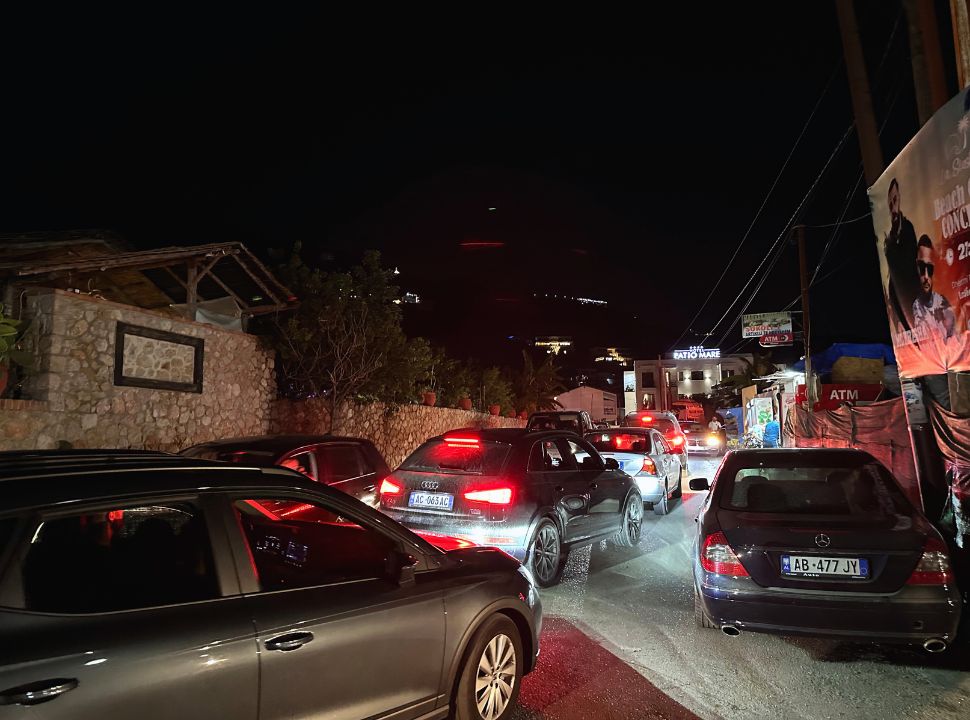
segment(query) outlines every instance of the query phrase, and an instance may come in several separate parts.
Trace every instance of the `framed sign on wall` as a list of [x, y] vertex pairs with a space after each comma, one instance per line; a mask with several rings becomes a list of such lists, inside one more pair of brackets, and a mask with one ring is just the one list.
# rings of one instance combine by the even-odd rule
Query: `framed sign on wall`
[[114, 380], [115, 385], [198, 393], [203, 390], [203, 373], [204, 339], [165, 331], [118, 322], [116, 330]]

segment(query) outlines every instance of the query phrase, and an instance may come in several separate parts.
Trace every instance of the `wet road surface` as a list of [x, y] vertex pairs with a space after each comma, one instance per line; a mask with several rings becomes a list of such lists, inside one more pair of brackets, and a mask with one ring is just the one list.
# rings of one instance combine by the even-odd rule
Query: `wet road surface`
[[[702, 494], [690, 494], [686, 492], [667, 517], [645, 512], [643, 538], [637, 548], [623, 549], [604, 543], [575, 551], [570, 557], [561, 586], [542, 592], [546, 617], [539, 668], [524, 680], [516, 720], [577, 720], [581, 718], [669, 718], [739, 719], [780, 718], [787, 720], [838, 718], [890, 720], [896, 718], [970, 718], [970, 647], [964, 646], [933, 657], [914, 649], [822, 639], [785, 637], [747, 633], [735, 638], [695, 627], [690, 566], [691, 543]], [[717, 460], [691, 461], [693, 476], [713, 477]]]

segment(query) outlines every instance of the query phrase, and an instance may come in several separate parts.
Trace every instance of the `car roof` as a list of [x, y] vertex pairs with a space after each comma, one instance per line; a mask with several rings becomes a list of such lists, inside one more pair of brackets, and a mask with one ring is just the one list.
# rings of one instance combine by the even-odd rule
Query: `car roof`
[[429, 439], [429, 441], [442, 441], [448, 436], [468, 435], [480, 437], [483, 442], [495, 442], [507, 444], [513, 444], [523, 441], [533, 442], [541, 438], [569, 436], [577, 437], [576, 433], [561, 429], [542, 430], [538, 431], [524, 428], [477, 428], [469, 427], [450, 430], [438, 436]]
[[746, 464], [768, 462], [774, 466], [803, 461], [824, 466], [827, 463], [853, 463], [858, 464], [877, 461], [870, 453], [854, 448], [774, 448], [770, 449], [740, 449], [731, 451], [725, 461], [729, 458], [734, 461], [739, 461]]
[[236, 451], [248, 451], [280, 454], [303, 446], [349, 441], [370, 443], [365, 439], [354, 437], [330, 435], [296, 434], [272, 435], [237, 437], [200, 443], [189, 448], [187, 450], [202, 448], [231, 452]]
[[10, 510], [115, 497], [136, 497], [141, 495], [195, 492], [212, 489], [278, 488], [332, 493], [336, 492], [295, 472], [280, 468], [256, 468], [161, 453], [115, 451], [80, 451], [0, 454], [0, 462], [11, 457], [11, 461], [0, 463], [0, 510]]
[[631, 426], [629, 427], [616, 427], [602, 428], [586, 431], [583, 435], [592, 435], [608, 433], [637, 434], [637, 433], [646, 434], [655, 429], [651, 427], [635, 426]]

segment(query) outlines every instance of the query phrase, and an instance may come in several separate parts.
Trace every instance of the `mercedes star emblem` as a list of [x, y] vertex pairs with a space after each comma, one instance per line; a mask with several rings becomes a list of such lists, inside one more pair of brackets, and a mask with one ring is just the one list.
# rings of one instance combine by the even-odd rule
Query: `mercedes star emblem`
[[823, 533], [821, 533], [815, 536], [815, 542], [818, 547], [822, 548], [826, 548], [830, 546], [831, 540], [829, 536]]

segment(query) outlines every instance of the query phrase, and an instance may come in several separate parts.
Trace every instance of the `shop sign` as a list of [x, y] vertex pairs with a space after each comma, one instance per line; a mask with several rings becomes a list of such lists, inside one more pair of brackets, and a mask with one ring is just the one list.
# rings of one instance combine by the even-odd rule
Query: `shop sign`
[[673, 357], [676, 360], [718, 359], [722, 356], [719, 348], [705, 348], [701, 346], [693, 346], [687, 349], [674, 350]]

